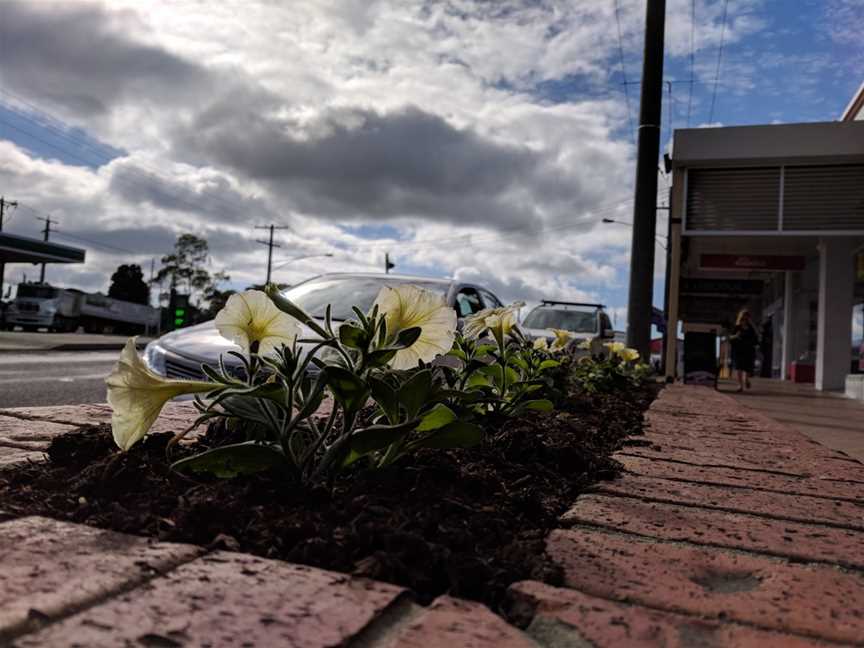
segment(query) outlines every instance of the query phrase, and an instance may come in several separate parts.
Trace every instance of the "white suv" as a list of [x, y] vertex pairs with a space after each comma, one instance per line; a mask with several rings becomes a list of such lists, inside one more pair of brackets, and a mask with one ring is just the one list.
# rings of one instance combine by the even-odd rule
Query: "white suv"
[[[562, 329], [572, 332], [575, 336], [567, 348], [575, 353], [601, 355], [605, 353], [603, 344], [613, 340], [615, 335], [610, 319], [604, 310], [605, 306], [598, 304], [544, 300], [541, 304], [533, 309], [522, 322], [522, 328], [528, 336], [534, 339], [545, 337], [550, 343], [556, 339], [551, 329]], [[590, 340], [590, 349], [581, 350], [576, 347], [586, 340]]]

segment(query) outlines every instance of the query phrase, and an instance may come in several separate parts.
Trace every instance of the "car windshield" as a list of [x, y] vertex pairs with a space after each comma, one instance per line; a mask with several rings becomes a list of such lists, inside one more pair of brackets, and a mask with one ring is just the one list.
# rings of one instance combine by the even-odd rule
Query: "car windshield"
[[57, 289], [49, 286], [23, 284], [19, 284], [17, 291], [17, 297], [43, 299], [52, 299], [57, 296]]
[[356, 318], [352, 310], [352, 305], [364, 312], [369, 312], [382, 287], [403, 284], [411, 284], [446, 296], [448, 284], [443, 282], [428, 282], [400, 279], [391, 279], [383, 276], [379, 277], [324, 277], [304, 283], [288, 290], [284, 295], [315, 318], [323, 318], [328, 304], [332, 306], [332, 317], [335, 321]]
[[546, 308], [538, 308], [529, 313], [523, 324], [525, 328], [536, 329], [547, 329], [556, 328], [578, 333], [594, 333], [596, 329], [596, 311], [558, 310]]

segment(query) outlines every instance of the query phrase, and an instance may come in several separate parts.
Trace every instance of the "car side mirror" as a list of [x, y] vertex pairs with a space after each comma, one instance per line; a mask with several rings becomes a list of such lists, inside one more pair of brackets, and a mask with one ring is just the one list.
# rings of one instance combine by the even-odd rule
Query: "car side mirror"
[[601, 332], [601, 338], [606, 339], [613, 339], [615, 334], [613, 329], [609, 328], [604, 328]]

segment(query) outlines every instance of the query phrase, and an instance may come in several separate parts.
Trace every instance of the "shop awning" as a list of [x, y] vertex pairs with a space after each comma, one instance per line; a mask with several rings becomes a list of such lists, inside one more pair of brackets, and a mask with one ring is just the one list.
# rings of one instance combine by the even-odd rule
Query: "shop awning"
[[82, 249], [46, 241], [0, 232], [0, 263], [84, 263], [86, 251]]

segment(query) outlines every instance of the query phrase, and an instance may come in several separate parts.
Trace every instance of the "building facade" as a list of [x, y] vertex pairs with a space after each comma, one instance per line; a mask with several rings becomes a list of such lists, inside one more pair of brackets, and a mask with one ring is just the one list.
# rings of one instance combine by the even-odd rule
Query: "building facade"
[[[834, 122], [676, 130], [672, 156], [673, 190], [670, 217], [669, 322], [680, 322], [686, 331], [711, 331], [723, 337], [740, 309], [748, 307], [761, 329], [762, 375], [812, 381], [819, 390], [844, 390], [849, 376], [858, 370], [859, 323], [864, 300], [864, 85], [844, 113], [842, 121]], [[676, 375], [674, 336], [667, 347], [667, 376]]]

